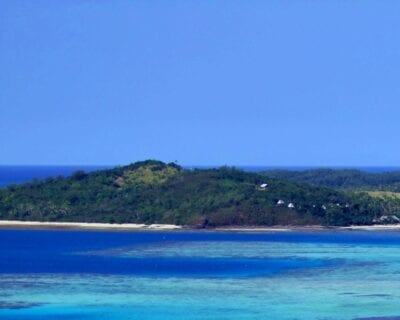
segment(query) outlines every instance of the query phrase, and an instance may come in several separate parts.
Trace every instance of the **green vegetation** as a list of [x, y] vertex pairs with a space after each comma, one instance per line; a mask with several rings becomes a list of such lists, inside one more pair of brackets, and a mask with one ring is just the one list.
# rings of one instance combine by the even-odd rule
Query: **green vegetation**
[[393, 200], [400, 199], [400, 194], [399, 192], [381, 191], [369, 191], [366, 193], [372, 197], [378, 198], [385, 199]]
[[315, 169], [311, 170], [296, 171], [286, 170], [273, 170], [263, 173], [269, 177], [297, 182], [300, 183], [306, 183], [314, 186], [338, 189], [357, 190], [374, 190], [385, 191], [400, 192], [400, 171], [379, 173], [369, 173], [358, 170], [344, 169]]
[[[157, 161], [150, 160], [116, 168], [89, 173], [79, 171], [67, 178], [60, 177], [50, 178], [21, 185], [14, 185], [0, 190], [0, 220], [72, 221], [124, 223], [168, 223], [201, 227], [210, 227], [228, 225], [301, 225], [312, 224], [333, 225], [370, 224], [384, 216], [390, 216], [396, 213], [400, 205], [392, 201], [388, 204], [387, 198], [371, 196], [364, 192], [349, 192], [287, 181], [254, 173], [247, 173], [230, 167], [202, 170], [185, 170], [173, 163], [167, 164]], [[264, 182], [269, 183], [267, 188], [259, 187]]]

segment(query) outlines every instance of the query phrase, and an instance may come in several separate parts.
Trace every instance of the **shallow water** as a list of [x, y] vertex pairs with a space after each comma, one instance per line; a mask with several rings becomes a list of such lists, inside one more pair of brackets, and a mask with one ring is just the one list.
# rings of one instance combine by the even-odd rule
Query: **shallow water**
[[388, 231], [366, 232], [361, 231], [249, 233], [183, 232], [100, 232], [78, 231], [24, 231], [2, 230], [0, 234], [0, 319], [112, 319], [348, 319], [399, 319], [400, 313], [400, 233]]

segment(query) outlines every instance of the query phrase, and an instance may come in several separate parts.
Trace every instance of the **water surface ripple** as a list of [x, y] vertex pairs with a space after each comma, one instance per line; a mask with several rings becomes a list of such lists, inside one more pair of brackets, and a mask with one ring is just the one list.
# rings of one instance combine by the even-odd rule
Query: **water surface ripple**
[[356, 231], [279, 232], [261, 233], [212, 232], [125, 232], [0, 230], [0, 319], [91, 319], [267, 319], [294, 319], [399, 320], [400, 308], [400, 233], [393, 231], [366, 232]]

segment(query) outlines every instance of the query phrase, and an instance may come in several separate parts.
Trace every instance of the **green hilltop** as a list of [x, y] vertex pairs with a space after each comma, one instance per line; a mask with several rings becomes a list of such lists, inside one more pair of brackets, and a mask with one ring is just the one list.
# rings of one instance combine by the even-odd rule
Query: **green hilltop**
[[92, 222], [127, 223], [163, 223], [185, 225], [199, 228], [221, 226], [246, 226], [299, 225], [329, 225], [370, 224], [380, 220], [384, 215], [393, 215], [398, 207], [381, 197], [375, 197], [363, 192], [352, 192], [295, 182], [262, 174], [245, 172], [234, 168], [202, 169], [187, 170], [173, 163], [167, 164], [159, 161], [149, 160], [128, 165], [90, 173], [79, 171], [68, 177], [55, 177], [20, 185], [13, 185], [0, 190], [0, 220]]

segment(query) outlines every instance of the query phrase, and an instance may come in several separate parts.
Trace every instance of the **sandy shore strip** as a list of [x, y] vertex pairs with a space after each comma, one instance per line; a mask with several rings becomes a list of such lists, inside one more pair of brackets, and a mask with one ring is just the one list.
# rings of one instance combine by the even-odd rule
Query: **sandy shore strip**
[[369, 225], [359, 226], [361, 225], [341, 227], [337, 226], [323, 226], [319, 225], [297, 226], [286, 226], [264, 227], [260, 227], [256, 226], [252, 227], [247, 226], [239, 227], [241, 226], [233, 227], [219, 227], [210, 230], [218, 231], [241, 232], [298, 232], [329, 231], [349, 231], [353, 230], [368, 231], [391, 230], [400, 230], [400, 224], [388, 224], [386, 225]]
[[138, 231], [149, 230], [158, 231], [181, 230], [206, 231], [233, 232], [280, 232], [303, 231], [313, 231], [344, 230], [342, 231], [351, 230], [378, 231], [379, 230], [400, 230], [400, 224], [354, 226], [340, 227], [328, 227], [315, 225], [305, 226], [273, 226], [269, 227], [253, 226], [232, 226], [201, 229], [169, 224], [138, 224], [128, 223], [124, 224], [74, 222], [52, 222], [30, 221], [4, 220], [0, 220], [0, 229], [10, 229], [14, 228], [23, 229], [70, 229], [93, 230], [113, 230]]
[[370, 231], [379, 230], [400, 230], [400, 224], [388, 224], [386, 225], [373, 225], [355, 226], [341, 227], [338, 229], [345, 230], [372, 230]]
[[73, 222], [50, 222], [28, 221], [20, 221], [0, 220], [0, 228], [8, 228], [45, 229], [92, 229], [96, 230], [100, 229], [107, 230], [175, 230], [182, 229], [182, 226], [167, 224], [152, 224], [148, 225], [144, 224], [133, 224], [129, 223], [125, 224], [97, 223]]
[[187, 226], [182, 226], [170, 224], [136, 224], [128, 223], [124, 224], [98, 223], [72, 222], [49, 222], [8, 220], [0, 220], [0, 229], [9, 229], [13, 228], [24, 229], [70, 229], [93, 230], [122, 230], [126, 231], [161, 230], [181, 230], [203, 232], [242, 232], [246, 233], [279, 232], [302, 231], [309, 231], [325, 229], [325, 227], [317, 226], [230, 226], [210, 228], [198, 228]]
[[284, 227], [217, 227], [213, 229], [205, 229], [208, 230], [215, 231], [240, 232], [288, 232], [296, 230], [294, 229], [296, 228]]

